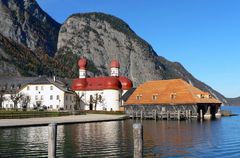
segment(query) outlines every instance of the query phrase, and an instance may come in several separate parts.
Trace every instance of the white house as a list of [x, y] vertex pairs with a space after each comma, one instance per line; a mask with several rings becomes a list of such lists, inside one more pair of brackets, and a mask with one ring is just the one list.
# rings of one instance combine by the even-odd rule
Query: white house
[[10, 108], [14, 108], [14, 103], [11, 99], [11, 95], [13, 94], [6, 93], [8, 94], [4, 94], [3, 97], [4, 99], [3, 100], [2, 107], [5, 108], [9, 109]]
[[87, 77], [87, 61], [84, 57], [78, 61], [79, 69], [79, 78], [73, 80], [72, 84], [71, 89], [75, 91], [79, 96], [84, 103], [84, 104], [82, 108], [86, 110], [100, 110], [113, 111], [117, 111], [121, 110], [122, 101], [121, 98], [123, 94], [127, 91], [132, 88], [132, 81], [128, 79], [129, 78], [123, 76], [119, 76], [119, 71], [120, 65], [118, 61], [114, 60], [111, 63], [111, 76], [97, 77]]
[[[25, 84], [19, 88], [13, 93], [9, 94], [9, 93], [4, 94], [4, 100], [2, 104], [3, 108], [14, 108], [14, 105], [18, 105], [17, 106], [17, 108], [21, 108], [25, 106], [27, 108], [33, 109], [34, 108], [45, 108], [49, 110], [60, 110], [58, 109], [67, 110], [72, 110], [74, 107], [76, 110], [76, 93], [72, 91], [68, 90], [68, 88], [61, 82], [59, 80], [53, 79], [48, 78], [43, 76], [43, 77], [36, 78]], [[14, 104], [14, 100], [16, 100], [15, 104]]]

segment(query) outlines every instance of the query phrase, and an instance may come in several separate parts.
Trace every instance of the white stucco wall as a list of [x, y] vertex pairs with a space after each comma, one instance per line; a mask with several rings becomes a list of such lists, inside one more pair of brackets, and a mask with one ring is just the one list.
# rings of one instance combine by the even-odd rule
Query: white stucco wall
[[[84, 110], [90, 110], [90, 96], [92, 95], [95, 100], [96, 93], [97, 94], [102, 96], [102, 102], [100, 102], [98, 101], [97, 105], [96, 110], [105, 110], [109, 111], [113, 110], [114, 111], [118, 111], [121, 104], [120, 99], [121, 90], [115, 90], [109, 89], [111, 90], [91, 91], [76, 91], [76, 92], [84, 103], [85, 104], [80, 106], [83, 107]], [[93, 102], [93, 110], [95, 110], [95, 105]]]
[[120, 99], [121, 95], [120, 97], [120, 91], [118, 90], [110, 90], [112, 89], [108, 90], [109, 89], [105, 90], [104, 91], [105, 100], [107, 111], [118, 111], [120, 107], [121, 103]]
[[[76, 91], [77, 95], [78, 94], [81, 99], [85, 104], [83, 109], [86, 110], [90, 110], [90, 105], [89, 107], [90, 103], [90, 96], [92, 95], [94, 98], [95, 99], [96, 94], [103, 96], [103, 91]], [[104, 103], [102, 103], [98, 101], [97, 108], [96, 110], [103, 110], [104, 108]], [[95, 106], [94, 108], [95, 105], [93, 103], [93, 110], [95, 110]], [[104, 98], [103, 99], [104, 101]]]
[[119, 68], [111, 68], [110, 72], [111, 70], [111, 76], [119, 76]]
[[61, 90], [54, 85], [52, 84], [39, 84], [35, 85], [28, 85], [22, 89], [19, 93], [30, 97], [30, 101], [29, 108], [32, 108], [38, 104], [40, 104], [40, 106], [45, 106], [49, 108], [49, 109], [53, 109], [64, 108], [64, 91]]
[[86, 70], [84, 69], [79, 69], [79, 78], [86, 78]]
[[69, 110], [73, 110], [74, 107], [76, 103], [76, 99], [74, 94], [69, 93], [65, 93], [64, 105], [64, 109]]

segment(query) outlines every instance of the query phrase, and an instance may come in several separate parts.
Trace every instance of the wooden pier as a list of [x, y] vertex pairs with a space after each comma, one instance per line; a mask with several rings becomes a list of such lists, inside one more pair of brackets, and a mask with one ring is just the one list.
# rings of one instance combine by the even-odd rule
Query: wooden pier
[[177, 106], [179, 107], [173, 106], [153, 106], [147, 105], [149, 106], [131, 106], [128, 108], [126, 108], [126, 113], [128, 116], [129, 117], [133, 119], [146, 119], [161, 120], [165, 119], [166, 120], [183, 120], [194, 119], [198, 118], [199, 114], [198, 115], [196, 106], [193, 105], [189, 106]]

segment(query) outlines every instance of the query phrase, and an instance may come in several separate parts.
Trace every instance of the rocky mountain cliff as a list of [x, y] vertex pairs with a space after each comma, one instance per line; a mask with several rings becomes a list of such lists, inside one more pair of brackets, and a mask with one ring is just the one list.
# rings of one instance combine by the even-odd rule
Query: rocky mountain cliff
[[113, 58], [120, 61], [121, 65], [120, 74], [127, 76], [133, 81], [135, 86], [139, 85], [139, 84], [149, 80], [182, 78], [193, 85], [205, 91], [209, 92], [221, 100], [225, 103], [227, 102], [225, 97], [219, 93], [215, 91], [210, 87], [194, 78], [180, 63], [175, 62], [171, 62], [157, 55], [157, 54], [148, 43], [136, 35], [127, 24], [120, 19], [113, 16], [101, 13], [88, 13], [84, 14], [75, 14], [69, 17], [60, 28], [58, 43], [58, 50], [56, 55], [73, 56], [71, 55], [83, 56], [87, 58], [92, 62], [91, 71], [90, 75], [97, 75], [109, 74], [109, 64]]
[[157, 55], [157, 54], [148, 43], [135, 34], [133, 30], [122, 20], [113, 16], [101, 13], [74, 14], [67, 19], [61, 26], [45, 13], [38, 5], [35, 0], [0, 0], [0, 76], [21, 76], [54, 75], [62, 77], [73, 78], [78, 76], [77, 60], [83, 56], [89, 59], [89, 75], [94, 76], [109, 75], [109, 64], [112, 59], [116, 59], [120, 61], [121, 65], [120, 74], [128, 77], [133, 81], [135, 86], [149, 80], [181, 78], [201, 89], [209, 92], [227, 104], [226, 98], [219, 93], [215, 91], [210, 87], [194, 78], [180, 63], [168, 61], [164, 58]]
[[[10, 39], [5, 37], [0, 33], [0, 77], [13, 76], [33, 76], [44, 75], [51, 76], [55, 75], [63, 77], [73, 77], [71, 72], [73, 72], [72, 70], [65, 66], [60, 62], [66, 58], [61, 58], [61, 56], [58, 56], [58, 58], [54, 58], [50, 57], [45, 53], [40, 51], [32, 51], [27, 47], [14, 41]], [[68, 59], [74, 58], [74, 56], [70, 56], [72, 57], [68, 57]], [[76, 68], [77, 70], [77, 66], [75, 66]]]
[[57, 40], [58, 36], [60, 25], [41, 9], [35, 0], [0, 0], [0, 33], [4, 36], [18, 43], [22, 44], [26, 46], [32, 50], [40, 50], [44, 52], [48, 53], [48, 55], [53, 56], [56, 51]]

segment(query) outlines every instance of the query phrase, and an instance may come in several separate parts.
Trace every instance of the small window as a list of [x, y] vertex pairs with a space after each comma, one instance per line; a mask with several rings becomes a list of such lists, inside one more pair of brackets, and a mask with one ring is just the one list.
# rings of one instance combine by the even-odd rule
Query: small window
[[27, 96], [27, 100], [31, 100], [30, 96]]
[[68, 100], [68, 96], [66, 95], [65, 99]]
[[38, 86], [36, 86], [35, 89], [38, 90]]
[[38, 95], [35, 95], [35, 100], [38, 100]]
[[50, 86], [50, 90], [53, 90], [53, 86]]
[[44, 88], [45, 87], [41, 86], [41, 90], [44, 90]]
[[143, 97], [141, 95], [137, 95], [136, 98], [138, 100], [139, 100]]
[[50, 95], [50, 100], [53, 100], [53, 95]]
[[17, 86], [19, 90], [21, 88], [21, 84], [19, 84]]
[[30, 88], [31, 87], [27, 86], [27, 90], [30, 90]]
[[56, 99], [59, 100], [59, 95], [58, 96], [57, 94]]
[[176, 93], [171, 93], [171, 97], [170, 95], [171, 99], [176, 99]]
[[43, 95], [41, 95], [41, 100], [43, 100]]
[[152, 100], [157, 100], [157, 95], [153, 95], [152, 98]]
[[50, 109], [54, 108], [53, 107], [53, 105], [50, 105]]

